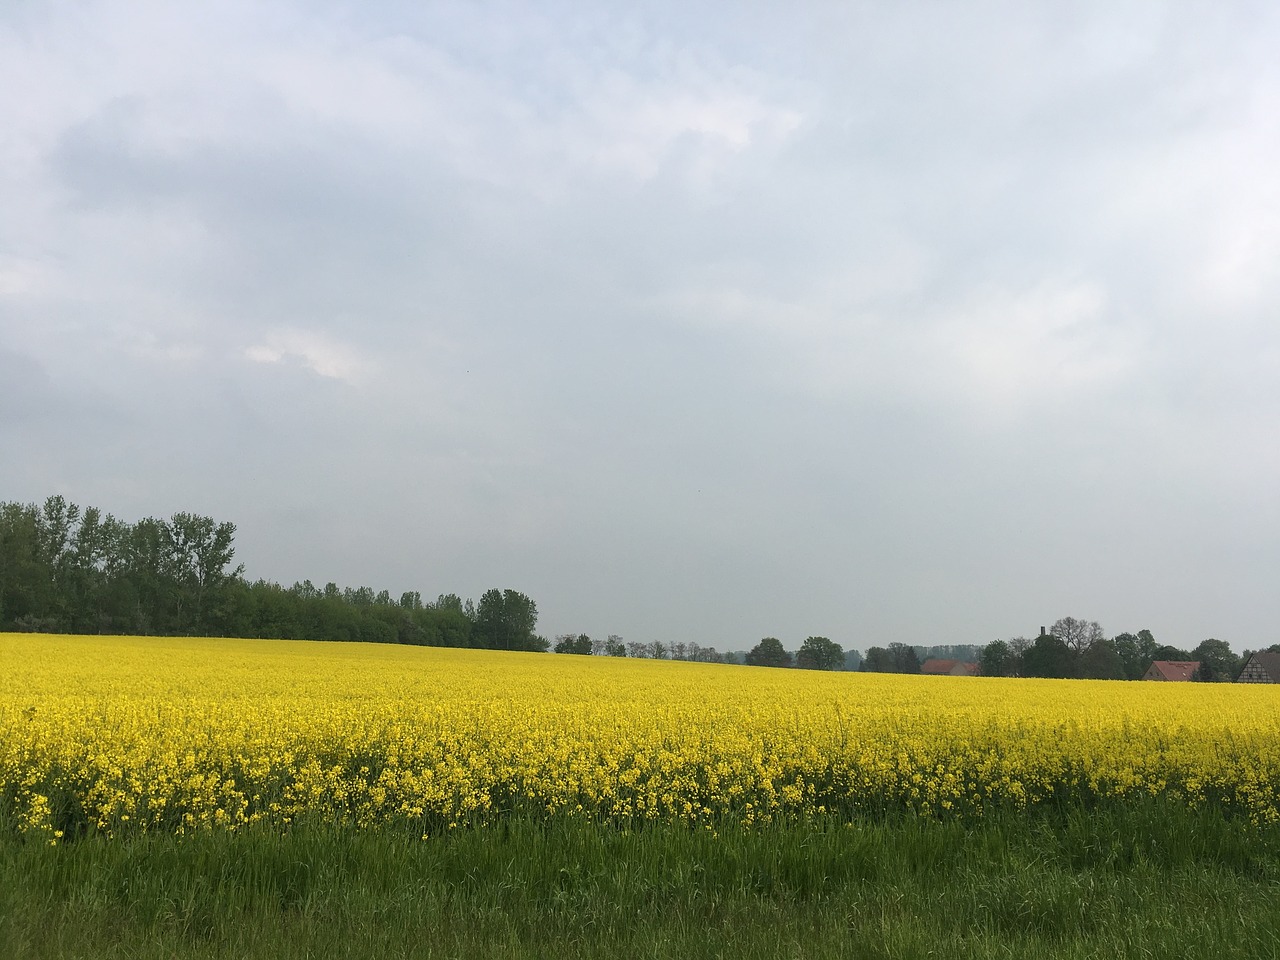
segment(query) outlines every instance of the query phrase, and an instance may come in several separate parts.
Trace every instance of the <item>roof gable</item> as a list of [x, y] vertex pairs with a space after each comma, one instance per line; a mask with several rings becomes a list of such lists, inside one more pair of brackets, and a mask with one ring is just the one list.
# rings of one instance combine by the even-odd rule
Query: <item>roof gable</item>
[[1256, 664], [1263, 669], [1272, 682], [1280, 683], [1280, 653], [1261, 651], [1253, 654], [1246, 665], [1246, 669], [1252, 664]]
[[1148, 673], [1158, 673], [1163, 679], [1173, 681], [1190, 681], [1201, 664], [1196, 661], [1153, 661], [1152, 666]]

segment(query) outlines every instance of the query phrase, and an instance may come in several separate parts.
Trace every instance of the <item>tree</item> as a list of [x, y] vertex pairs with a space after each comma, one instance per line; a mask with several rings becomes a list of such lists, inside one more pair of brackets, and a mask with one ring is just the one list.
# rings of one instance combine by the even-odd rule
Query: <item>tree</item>
[[866, 651], [859, 668], [861, 672], [879, 672], [883, 673], [894, 672], [893, 656], [885, 647], [873, 646]]
[[592, 642], [590, 637], [585, 634], [574, 635], [570, 634], [557, 636], [553, 652], [560, 654], [569, 654], [590, 655], [592, 651]]
[[988, 676], [1003, 677], [1016, 675], [1016, 659], [1008, 643], [1003, 640], [995, 640], [982, 648], [978, 659], [981, 675]]
[[476, 607], [473, 634], [478, 646], [493, 649], [535, 651], [541, 652], [547, 650], [548, 642], [534, 633], [537, 620], [537, 610], [534, 601], [522, 593], [509, 589], [504, 590], [490, 589], [481, 598]]
[[1077, 675], [1082, 678], [1093, 679], [1122, 680], [1127, 676], [1126, 667], [1115, 643], [1107, 639], [1098, 639], [1093, 642], [1077, 656]]
[[1200, 662], [1199, 679], [1206, 681], [1227, 682], [1235, 681], [1243, 666], [1241, 659], [1232, 651], [1226, 642], [1213, 638], [1205, 640], [1192, 651], [1191, 658]]
[[1055, 622], [1050, 632], [1061, 640], [1072, 653], [1079, 654], [1085, 650], [1094, 643], [1105, 638], [1102, 629], [1096, 621], [1090, 621], [1078, 620], [1072, 617], [1064, 617]]
[[810, 636], [803, 643], [795, 658], [795, 665], [800, 668], [822, 670], [839, 670], [843, 668], [844, 652], [841, 646], [828, 638], [824, 637]]
[[238, 578], [243, 572], [242, 566], [230, 571], [226, 569], [234, 555], [235, 524], [217, 523], [211, 518], [188, 513], [176, 513], [161, 529], [164, 546], [168, 553], [167, 564], [176, 605], [173, 628], [181, 632], [206, 632], [209, 607], [217, 600], [220, 590], [228, 581]]
[[1055, 678], [1073, 677], [1075, 664], [1071, 651], [1067, 644], [1053, 633], [1040, 635], [1031, 646], [1022, 654], [1022, 671], [1024, 676]]
[[0, 503], [0, 624], [16, 627], [35, 618], [47, 617], [52, 596], [52, 586], [48, 568], [41, 562], [39, 544], [40, 537], [38, 509], [33, 505]]
[[793, 664], [791, 654], [784, 649], [778, 638], [765, 637], [747, 654], [746, 661], [747, 665], [777, 667], [789, 667]]
[[888, 650], [893, 666], [893, 672], [908, 674], [919, 674], [921, 670], [921, 665], [917, 654], [913, 646], [895, 642], [889, 645]]
[[607, 656], [618, 657], [625, 657], [627, 654], [627, 649], [622, 637], [617, 635], [609, 635], [604, 644], [603, 654]]
[[1138, 634], [1124, 633], [1117, 635], [1112, 641], [1123, 664], [1126, 679], [1137, 680], [1143, 676], [1154, 658], [1153, 654], [1157, 646], [1149, 630], [1141, 630]]

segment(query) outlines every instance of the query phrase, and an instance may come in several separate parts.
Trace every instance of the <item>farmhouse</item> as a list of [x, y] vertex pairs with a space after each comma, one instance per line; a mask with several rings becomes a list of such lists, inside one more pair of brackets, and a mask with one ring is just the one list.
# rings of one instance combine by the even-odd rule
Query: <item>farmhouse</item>
[[965, 662], [954, 659], [941, 659], [929, 658], [921, 666], [921, 673], [929, 675], [974, 676], [978, 675], [978, 663]]
[[1272, 652], [1259, 652], [1252, 655], [1236, 682], [1265, 683], [1280, 683], [1280, 653]]
[[1145, 680], [1168, 681], [1191, 681], [1201, 665], [1196, 661], [1154, 661], [1141, 679]]

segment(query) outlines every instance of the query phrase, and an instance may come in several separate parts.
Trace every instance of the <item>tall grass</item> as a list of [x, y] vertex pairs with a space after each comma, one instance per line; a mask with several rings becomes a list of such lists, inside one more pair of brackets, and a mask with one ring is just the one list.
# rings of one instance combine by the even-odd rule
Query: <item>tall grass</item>
[[81, 840], [57, 848], [7, 837], [0, 842], [0, 955], [13, 958], [450, 957], [1190, 957], [1280, 957], [1280, 828], [1261, 829], [1169, 803], [963, 824], [909, 818], [849, 825], [832, 822], [711, 831], [659, 824], [632, 831], [573, 822], [512, 822], [421, 841], [401, 833], [303, 826], [292, 830]]

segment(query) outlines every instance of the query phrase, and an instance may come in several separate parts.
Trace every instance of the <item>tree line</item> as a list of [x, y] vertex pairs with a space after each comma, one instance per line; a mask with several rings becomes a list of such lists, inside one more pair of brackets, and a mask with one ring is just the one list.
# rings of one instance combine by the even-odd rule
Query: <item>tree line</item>
[[[1108, 637], [1096, 621], [1064, 617], [1033, 640], [1021, 637], [994, 641], [983, 648], [978, 660], [983, 675], [1132, 680], [1141, 679], [1154, 661], [1198, 662], [1193, 679], [1209, 682], [1230, 682], [1236, 679], [1254, 651], [1246, 650], [1242, 656], [1234, 653], [1226, 642], [1216, 638], [1207, 638], [1190, 651], [1159, 643], [1148, 629]], [[1280, 653], [1280, 644], [1269, 649]]]
[[[192, 513], [125, 522], [94, 507], [82, 508], [55, 494], [41, 505], [0, 502], [0, 630], [15, 631], [335, 640], [530, 651], [552, 650], [552, 643], [536, 633], [537, 605], [529, 596], [511, 589], [489, 589], [476, 603], [451, 593], [426, 602], [416, 590], [394, 596], [368, 587], [342, 588], [331, 582], [319, 588], [308, 579], [288, 587], [266, 580], [247, 581], [242, 564], [233, 566], [235, 525]], [[1224, 641], [1209, 637], [1190, 652], [1158, 643], [1148, 629], [1107, 637], [1097, 622], [1064, 617], [1034, 640], [1018, 637], [986, 644], [925, 647], [896, 643], [868, 648], [865, 655], [822, 636], [808, 636], [794, 655], [775, 637], [765, 637], [749, 651], [720, 653], [716, 648], [682, 642], [627, 642], [615, 634], [598, 641], [585, 634], [563, 634], [554, 639], [556, 653], [871, 672], [919, 673], [923, 660], [933, 656], [975, 662], [987, 676], [1116, 679], [1140, 680], [1154, 660], [1198, 661], [1197, 680], [1234, 681], [1253, 651], [1237, 656]]]
[[548, 650], [548, 641], [536, 633], [537, 609], [533, 600], [518, 591], [490, 589], [476, 603], [447, 593], [428, 603], [414, 590], [396, 597], [369, 587], [341, 588], [332, 582], [318, 588], [307, 579], [288, 587], [266, 580], [246, 581], [242, 565], [233, 566], [235, 525], [192, 513], [125, 522], [92, 506], [83, 509], [60, 496], [51, 496], [41, 505], [0, 502], [0, 630], [19, 631], [334, 640], [536, 651]]

